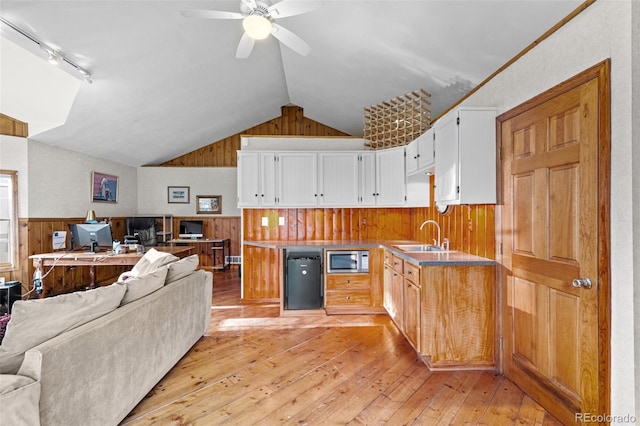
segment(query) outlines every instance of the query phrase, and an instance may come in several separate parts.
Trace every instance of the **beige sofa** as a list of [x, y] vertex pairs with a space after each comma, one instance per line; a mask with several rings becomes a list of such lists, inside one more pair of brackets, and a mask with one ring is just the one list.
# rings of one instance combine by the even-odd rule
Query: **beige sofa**
[[[49, 339], [26, 351], [16, 374], [0, 374], [0, 425], [72, 425], [95, 426], [117, 425], [144, 397], [154, 386], [208, 330], [210, 323], [210, 310], [212, 294], [212, 273], [196, 269], [173, 282], [169, 281], [172, 274], [164, 271], [166, 283], [155, 291], [120, 306], [108, 313]], [[108, 289], [102, 286], [101, 291], [114, 293], [123, 284], [114, 284]]]

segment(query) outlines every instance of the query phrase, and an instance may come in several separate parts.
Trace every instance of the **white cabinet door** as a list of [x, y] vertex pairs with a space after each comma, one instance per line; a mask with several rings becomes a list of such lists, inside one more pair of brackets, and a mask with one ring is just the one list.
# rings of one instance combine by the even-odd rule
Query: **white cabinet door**
[[238, 207], [258, 207], [260, 200], [260, 189], [259, 184], [260, 180], [259, 167], [259, 154], [256, 152], [246, 152], [238, 151], [237, 156], [238, 177], [237, 181], [238, 203]]
[[417, 173], [422, 173], [433, 172], [434, 162], [435, 164], [434, 151], [434, 133], [432, 128], [428, 129], [428, 130], [406, 146], [406, 172], [408, 177]]
[[381, 206], [400, 206], [405, 205], [406, 201], [405, 164], [405, 152], [404, 147], [399, 147], [384, 150], [376, 151], [376, 205]]
[[418, 153], [418, 142], [419, 138], [414, 140], [406, 146], [406, 172], [408, 176], [413, 174], [418, 171], [418, 164], [419, 160]]
[[277, 174], [277, 157], [275, 153], [271, 152], [261, 152], [259, 155], [260, 164], [259, 168], [260, 184], [260, 200], [259, 205], [267, 207], [274, 207], [278, 202], [278, 189], [276, 180]]
[[317, 154], [314, 152], [287, 152], [278, 154], [277, 179], [279, 191], [279, 205], [287, 207], [298, 207], [317, 206], [318, 202], [317, 179]]
[[495, 121], [496, 110], [492, 108], [463, 108], [456, 109], [439, 120], [435, 124], [435, 202], [442, 204], [496, 204], [496, 144]]
[[430, 128], [422, 135], [416, 139], [417, 143], [417, 158], [418, 162], [417, 169], [422, 172], [432, 171], [435, 164], [434, 145], [434, 133], [433, 128]]
[[340, 207], [357, 206], [359, 199], [359, 154], [355, 152], [337, 152], [322, 152], [318, 154], [319, 174], [318, 188], [319, 194], [318, 204], [324, 206], [333, 206]]
[[370, 152], [364, 152], [359, 155], [360, 160], [359, 181], [359, 205], [364, 206], [372, 206], [376, 205], [376, 153], [372, 151]]
[[458, 137], [457, 112], [455, 111], [445, 116], [436, 122], [435, 135], [436, 135], [435, 142], [436, 159], [435, 170], [435, 201], [439, 203], [450, 204], [455, 204], [458, 199]]

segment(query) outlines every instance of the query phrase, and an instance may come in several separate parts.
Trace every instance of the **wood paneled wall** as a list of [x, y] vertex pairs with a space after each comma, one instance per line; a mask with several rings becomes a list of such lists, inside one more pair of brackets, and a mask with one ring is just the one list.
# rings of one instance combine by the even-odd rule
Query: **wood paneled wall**
[[[286, 241], [309, 241], [326, 240], [330, 241], [351, 240], [383, 240], [406, 239], [429, 243], [438, 236], [435, 225], [426, 225], [421, 232], [418, 227], [426, 220], [434, 220], [439, 223], [441, 230], [441, 239], [447, 238], [451, 241], [449, 248], [495, 260], [495, 222], [493, 205], [462, 205], [451, 207], [446, 215], [439, 214], [433, 206], [425, 208], [341, 208], [319, 209], [244, 209], [243, 214], [244, 238], [251, 241], [281, 240]], [[269, 226], [261, 226], [262, 217], [268, 217]], [[278, 226], [278, 217], [285, 217], [285, 226]], [[431, 199], [433, 199], [433, 176], [431, 178]]]
[[[427, 224], [420, 232], [419, 227], [426, 220], [434, 220], [439, 223], [441, 230], [441, 239], [449, 238], [451, 249], [495, 260], [496, 256], [494, 205], [481, 204], [477, 205], [467, 205], [451, 206], [445, 215], [440, 214], [436, 211], [434, 203], [430, 207], [413, 209], [411, 227], [413, 234], [412, 239], [427, 243], [431, 243], [433, 239], [437, 238], [437, 231], [435, 225]], [[435, 199], [433, 192], [434, 177], [431, 176], [431, 200]]]
[[28, 124], [12, 118], [4, 114], [0, 113], [0, 134], [5, 135], [21, 137], [27, 138], [28, 134]]
[[[84, 222], [84, 218], [50, 218], [44, 219], [31, 218], [19, 220], [19, 270], [9, 273], [2, 273], [6, 280], [19, 280], [22, 284], [22, 293], [26, 294], [32, 287], [32, 279], [34, 270], [30, 256], [35, 254], [53, 252], [52, 237], [54, 231], [68, 230], [68, 224]], [[229, 238], [231, 242], [231, 255], [239, 255], [241, 251], [240, 232], [240, 217], [174, 217], [174, 230], [178, 230], [179, 221], [183, 219], [195, 219], [204, 221], [204, 234], [206, 238], [217, 239]], [[46, 276], [45, 281], [46, 290], [44, 296], [50, 296], [69, 292], [84, 288], [85, 284], [89, 282], [89, 267], [56, 267]], [[122, 266], [96, 268], [96, 282], [101, 283], [113, 282], [120, 274], [131, 267]], [[124, 242], [126, 218], [110, 218], [113, 238]], [[203, 251], [201, 257], [201, 266], [210, 267], [214, 264], [212, 253]], [[202, 250], [211, 247], [203, 245]]]
[[307, 118], [303, 114], [303, 108], [296, 106], [283, 106], [281, 116], [247, 129], [240, 133], [225, 138], [161, 164], [160, 166], [187, 167], [237, 167], [237, 158], [236, 153], [240, 148], [240, 139], [242, 135], [266, 135], [301, 136], [350, 136], [342, 132]]
[[[174, 217], [173, 222], [174, 238], [178, 238], [179, 230], [179, 225], [181, 220], [203, 220], [203, 232], [204, 238], [211, 239], [230, 239], [230, 255], [240, 255], [241, 251], [240, 230], [240, 217], [230, 217], [193, 216], [191, 217]], [[210, 244], [195, 244], [196, 249], [195, 253], [199, 254], [200, 262], [200, 266], [207, 268], [215, 266], [214, 263], [221, 263], [220, 261], [216, 262], [212, 253], [212, 248]]]
[[[52, 236], [54, 231], [68, 231], [68, 224], [84, 222], [84, 218], [50, 218], [44, 219], [31, 218], [19, 220], [19, 238], [20, 244], [19, 265], [20, 269], [15, 278], [21, 281], [23, 296], [32, 289], [32, 279], [34, 271], [32, 262], [28, 257], [35, 254], [53, 252]], [[43, 296], [50, 296], [69, 292], [84, 288], [89, 281], [89, 267], [55, 267], [44, 279], [45, 291]], [[125, 267], [114, 267], [96, 268], [96, 282], [100, 283], [115, 280], [120, 273], [125, 271]], [[111, 222], [113, 239], [124, 240], [125, 218], [112, 218]], [[48, 269], [42, 272], [47, 274]], [[36, 297], [32, 293], [30, 297]]]

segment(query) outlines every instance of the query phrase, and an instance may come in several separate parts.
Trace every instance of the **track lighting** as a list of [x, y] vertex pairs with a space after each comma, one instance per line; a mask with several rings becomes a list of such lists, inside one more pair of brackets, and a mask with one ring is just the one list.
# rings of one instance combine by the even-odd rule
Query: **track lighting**
[[68, 58], [60, 50], [55, 50], [48, 46], [46, 44], [24, 30], [12, 23], [1, 17], [0, 18], [0, 22], [36, 44], [44, 51], [48, 54], [48, 62], [55, 66], [62, 62], [66, 63], [75, 69], [88, 84], [93, 82], [91, 74], [86, 70]]

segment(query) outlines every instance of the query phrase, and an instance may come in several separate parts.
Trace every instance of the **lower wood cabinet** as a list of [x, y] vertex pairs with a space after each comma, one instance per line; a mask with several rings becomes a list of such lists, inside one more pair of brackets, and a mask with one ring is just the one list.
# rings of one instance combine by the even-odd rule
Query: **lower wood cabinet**
[[421, 268], [421, 322], [420, 351], [430, 369], [495, 369], [495, 324], [496, 320], [495, 269], [493, 265], [479, 266], [426, 266]]
[[403, 310], [404, 332], [405, 336], [414, 348], [419, 351], [420, 349], [421, 323], [421, 305], [420, 270], [416, 266], [406, 263], [404, 265], [403, 296]]
[[330, 314], [384, 313], [383, 300], [382, 279], [381, 275], [382, 267], [382, 249], [369, 249], [369, 273], [325, 274], [325, 311]]
[[434, 370], [482, 369], [495, 369], [495, 267], [491, 265], [419, 266], [395, 256], [391, 253], [385, 252], [384, 261], [384, 306], [389, 316], [430, 368]]

